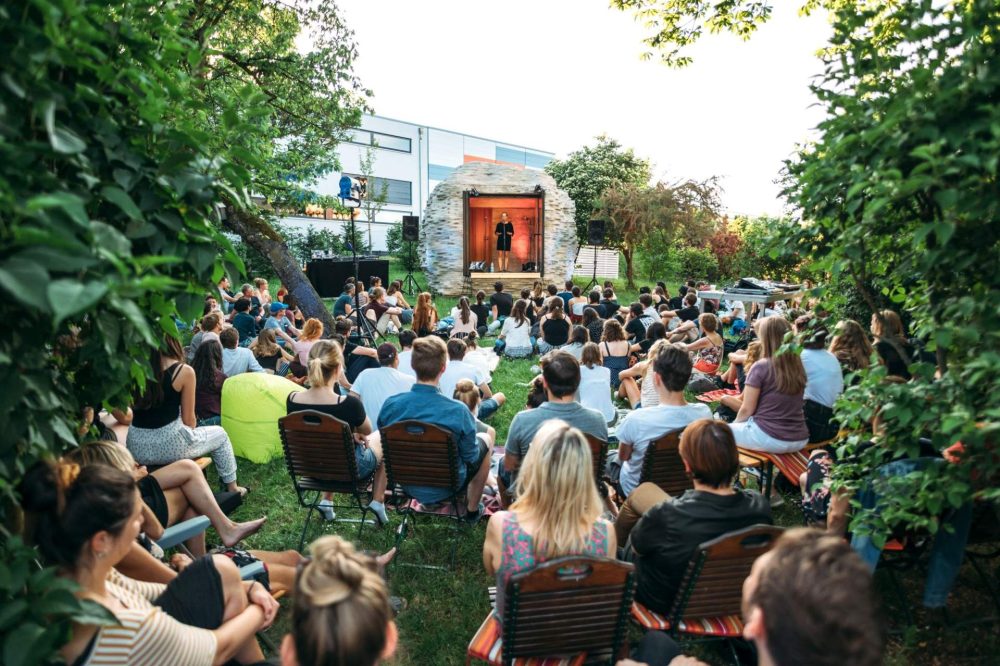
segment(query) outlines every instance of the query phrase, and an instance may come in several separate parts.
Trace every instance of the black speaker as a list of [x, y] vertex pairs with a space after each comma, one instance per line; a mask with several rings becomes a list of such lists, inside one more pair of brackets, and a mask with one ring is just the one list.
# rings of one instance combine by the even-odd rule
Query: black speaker
[[415, 242], [419, 241], [419, 216], [405, 215], [402, 218], [402, 240], [410, 242]]
[[605, 221], [600, 219], [588, 220], [588, 245], [601, 245], [604, 243], [605, 235]]

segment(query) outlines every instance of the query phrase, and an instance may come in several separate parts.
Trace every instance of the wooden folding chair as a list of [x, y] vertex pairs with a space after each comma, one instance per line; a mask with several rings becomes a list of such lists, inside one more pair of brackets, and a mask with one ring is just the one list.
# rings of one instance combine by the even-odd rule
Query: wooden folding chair
[[731, 640], [742, 637], [743, 623], [741, 615], [742, 587], [755, 559], [768, 551], [783, 532], [782, 528], [769, 525], [757, 525], [731, 532], [701, 544], [692, 556], [670, 613], [665, 615], [654, 612], [637, 602], [632, 605], [632, 619], [644, 629], [667, 631], [676, 636], [695, 636], [699, 640], [726, 640], [736, 656]]
[[288, 415], [277, 420], [287, 468], [301, 506], [308, 509], [297, 549], [302, 551], [309, 523], [314, 512], [319, 513], [319, 504], [325, 492], [351, 496], [354, 502], [347, 504], [334, 504], [334, 508], [358, 508], [361, 512], [361, 519], [336, 519], [341, 522], [358, 524], [358, 539], [366, 525], [374, 525], [374, 520], [366, 520], [367, 513], [372, 511], [367, 505], [372, 499], [370, 485], [374, 474], [362, 479], [358, 473], [353, 432], [348, 424], [330, 415], [314, 410], [302, 410]]
[[491, 612], [468, 645], [466, 663], [476, 659], [491, 664], [545, 666], [591, 663], [613, 664], [619, 656], [624, 640], [634, 585], [634, 568], [632, 564], [605, 558], [566, 556], [543, 563], [532, 569], [514, 574], [506, 584], [503, 623]]
[[679, 452], [680, 439], [684, 429], [680, 428], [670, 431], [648, 444], [645, 453], [639, 483], [651, 482], [660, 487], [664, 492], [673, 497], [677, 497], [693, 487], [692, 483]]
[[[396, 546], [399, 550], [411, 524], [415, 526], [417, 515], [448, 520], [455, 527], [449, 565], [454, 566], [458, 543], [457, 535], [464, 523], [466, 486], [472, 475], [471, 471], [467, 474], [465, 483], [460, 483], [459, 466], [465, 464], [460, 458], [457, 445], [451, 432], [435, 425], [408, 419], [380, 429], [386, 469], [390, 486], [393, 490], [393, 501], [404, 519], [397, 530]], [[433, 508], [426, 507], [405, 493], [407, 487], [437, 488], [447, 491], [448, 495]], [[442, 570], [445, 567], [409, 564], [406, 565]], [[400, 565], [400, 558], [398, 553], [395, 562]]]
[[608, 442], [588, 433], [584, 433], [586, 439], [590, 447], [593, 461], [594, 475], [598, 490], [602, 498], [607, 496], [608, 490], [605, 484], [605, 476], [604, 472], [609, 446]]

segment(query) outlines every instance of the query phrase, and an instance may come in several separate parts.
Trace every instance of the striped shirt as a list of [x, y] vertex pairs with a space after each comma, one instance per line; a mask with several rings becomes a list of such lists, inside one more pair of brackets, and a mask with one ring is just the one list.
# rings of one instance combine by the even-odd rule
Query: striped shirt
[[107, 592], [125, 607], [114, 614], [120, 624], [100, 628], [85, 657], [79, 664], [89, 666], [121, 665], [150, 666], [167, 663], [183, 666], [211, 666], [216, 652], [216, 639], [212, 631], [185, 625], [172, 618], [152, 603], [165, 589], [164, 585], [133, 580], [112, 569], [107, 582]]

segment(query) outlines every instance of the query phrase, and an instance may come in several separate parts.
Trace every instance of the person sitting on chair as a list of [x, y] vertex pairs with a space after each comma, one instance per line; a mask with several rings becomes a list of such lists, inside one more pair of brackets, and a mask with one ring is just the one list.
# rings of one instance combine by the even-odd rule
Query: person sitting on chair
[[[462, 463], [458, 467], [459, 484], [466, 486], [467, 508], [466, 521], [477, 523], [485, 509], [480, 500], [489, 473], [491, 460], [489, 447], [476, 437], [475, 420], [465, 405], [440, 392], [439, 383], [446, 369], [448, 352], [444, 342], [435, 335], [414, 340], [411, 361], [417, 380], [410, 391], [390, 397], [382, 406], [378, 426], [380, 430], [401, 421], [414, 420], [437, 426], [451, 433], [454, 438]], [[423, 504], [432, 504], [448, 499], [452, 493], [447, 489], [412, 487], [403, 487], [407, 494]]]
[[635, 562], [637, 576], [636, 599], [657, 614], [670, 612], [692, 554], [700, 544], [729, 532], [760, 523], [771, 523], [771, 509], [766, 499], [754, 490], [733, 489], [733, 481], [739, 470], [739, 457], [729, 425], [706, 417], [687, 426], [681, 438], [679, 454], [695, 486], [674, 499], [653, 483], [644, 483], [628, 496], [615, 523], [615, 529], [619, 542], [625, 542], [624, 559]]

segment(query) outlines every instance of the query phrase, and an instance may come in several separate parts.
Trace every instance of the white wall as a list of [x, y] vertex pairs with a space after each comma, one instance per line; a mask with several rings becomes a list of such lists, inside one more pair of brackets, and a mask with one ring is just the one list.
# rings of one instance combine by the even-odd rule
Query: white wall
[[[318, 231], [327, 230], [332, 231], [342, 238], [345, 222], [338, 220], [328, 220], [305, 217], [282, 217], [278, 221], [281, 225], [304, 232], [311, 227]], [[386, 237], [391, 224], [381, 221], [373, 222], [371, 231], [372, 241], [372, 246], [375, 251], [386, 251]], [[357, 221], [357, 232], [360, 238], [367, 242], [368, 234], [368, 224], [364, 221]]]

